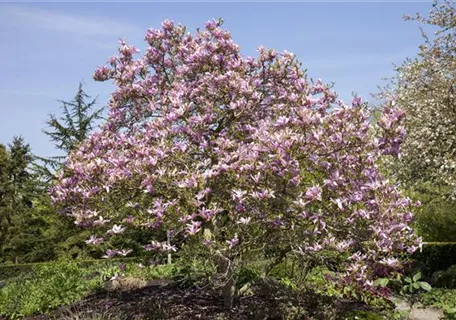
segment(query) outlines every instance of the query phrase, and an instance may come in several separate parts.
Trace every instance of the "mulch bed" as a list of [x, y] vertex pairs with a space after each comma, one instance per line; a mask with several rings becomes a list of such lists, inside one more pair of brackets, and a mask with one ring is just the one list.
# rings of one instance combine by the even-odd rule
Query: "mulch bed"
[[[286, 313], [289, 317], [291, 311], [294, 315], [293, 319], [329, 319], [338, 314], [342, 315], [345, 311], [356, 310], [366, 310], [366, 306], [354, 301], [341, 301], [331, 302], [332, 308], [325, 308], [325, 301], [319, 301], [318, 312], [308, 312], [310, 306], [306, 300], [302, 302], [308, 306], [300, 306], [300, 302], [294, 301], [290, 309], [290, 298], [277, 296], [277, 292], [257, 292], [253, 295], [239, 298], [233, 309], [227, 310], [223, 307], [223, 302], [217, 291], [209, 287], [202, 288], [192, 287], [183, 288], [173, 281], [163, 280], [157, 280], [151, 282], [147, 287], [130, 291], [100, 292], [92, 295], [70, 306], [61, 307], [47, 315], [38, 315], [26, 317], [27, 320], [76, 319], [69, 314], [98, 315], [102, 314], [107, 315], [120, 316], [124, 319], [174, 319], [178, 320], [197, 319], [231, 320], [258, 319], [284, 319]], [[332, 315], [324, 314], [331, 311]]]

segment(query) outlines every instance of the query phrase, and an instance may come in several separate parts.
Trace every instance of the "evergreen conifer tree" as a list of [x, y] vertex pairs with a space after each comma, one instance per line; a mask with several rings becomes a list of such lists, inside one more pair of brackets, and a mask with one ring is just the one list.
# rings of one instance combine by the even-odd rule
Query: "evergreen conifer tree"
[[94, 129], [94, 125], [96, 120], [101, 118], [103, 108], [93, 110], [96, 104], [97, 97], [93, 99], [83, 90], [83, 83], [80, 82], [75, 97], [70, 101], [66, 101], [60, 100], [61, 103], [62, 115], [58, 116], [54, 114], [50, 114], [46, 122], [48, 129], [43, 130], [53, 143], [56, 148], [64, 153], [63, 155], [47, 157], [41, 157], [37, 156], [36, 158], [40, 164], [36, 166], [38, 172], [48, 181], [52, 180], [56, 171], [64, 164], [67, 154], [87, 138], [89, 133]]

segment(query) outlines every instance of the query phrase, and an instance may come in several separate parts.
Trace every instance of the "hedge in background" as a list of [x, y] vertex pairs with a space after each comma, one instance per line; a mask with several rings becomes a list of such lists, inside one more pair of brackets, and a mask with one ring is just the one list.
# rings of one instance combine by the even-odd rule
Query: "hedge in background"
[[448, 270], [452, 265], [456, 265], [456, 243], [429, 243], [424, 245], [422, 251], [416, 251], [413, 256], [417, 264], [417, 267], [421, 269], [423, 273], [429, 276], [438, 271]]

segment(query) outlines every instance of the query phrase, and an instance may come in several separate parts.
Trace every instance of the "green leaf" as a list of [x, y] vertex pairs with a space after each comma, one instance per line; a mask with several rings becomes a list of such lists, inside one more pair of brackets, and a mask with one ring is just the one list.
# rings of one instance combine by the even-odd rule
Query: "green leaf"
[[456, 313], [456, 308], [446, 308], [445, 311], [447, 314], [452, 314]]
[[415, 282], [419, 280], [420, 278], [421, 280], [421, 272], [416, 273], [413, 277], [413, 281]]
[[430, 284], [426, 282], [419, 282], [420, 285], [423, 290], [430, 291], [432, 288]]
[[414, 282], [412, 285], [413, 288], [416, 289], [420, 289], [420, 283], [418, 282]]
[[407, 277], [403, 280], [408, 283], [412, 283], [412, 279], [409, 277]]
[[389, 281], [389, 279], [387, 278], [379, 278], [374, 281], [374, 285], [377, 286], [384, 287], [388, 285]]

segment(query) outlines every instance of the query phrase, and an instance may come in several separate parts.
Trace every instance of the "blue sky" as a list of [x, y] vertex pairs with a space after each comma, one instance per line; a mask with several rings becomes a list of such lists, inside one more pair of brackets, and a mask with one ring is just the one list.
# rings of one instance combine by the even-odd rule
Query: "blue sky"
[[76, 92], [78, 82], [82, 80], [86, 83], [85, 90], [92, 96], [98, 96], [99, 106], [105, 105], [113, 88], [111, 84], [92, 81], [92, 73], [97, 65], [103, 65], [108, 57], [115, 54], [119, 37], [126, 38], [128, 42], [144, 48], [143, 36], [148, 27], [160, 27], [161, 20], [170, 19], [183, 24], [193, 31], [209, 19], [221, 17], [245, 55], [255, 55], [256, 48], [261, 45], [281, 51], [287, 50], [295, 53], [312, 78], [320, 78], [326, 82], [335, 82], [335, 89], [346, 102], [353, 91], [370, 100], [369, 94], [375, 92], [378, 85], [385, 83], [382, 78], [394, 76], [393, 64], [400, 64], [405, 58], [414, 56], [421, 41], [419, 28], [416, 23], [403, 21], [402, 14], [427, 13], [431, 7], [431, 2], [302, 2], [276, 3], [272, 2], [228, 3], [191, 2], [175, 3], [154, 2], [150, 3], [105, 2], [93, 3], [0, 3], [0, 142], [9, 143], [14, 135], [22, 135], [31, 146], [34, 153], [40, 155], [54, 155], [56, 150], [41, 131], [49, 113], [59, 113], [59, 100], [71, 100]]

